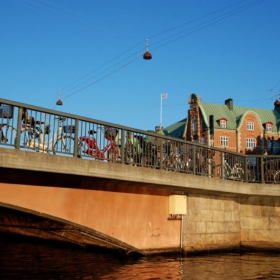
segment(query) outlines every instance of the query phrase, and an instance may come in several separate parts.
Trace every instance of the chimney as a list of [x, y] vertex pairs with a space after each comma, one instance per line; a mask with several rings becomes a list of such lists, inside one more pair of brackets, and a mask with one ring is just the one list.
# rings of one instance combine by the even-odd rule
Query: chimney
[[229, 110], [233, 110], [233, 101], [230, 97], [230, 99], [225, 100], [225, 105], [227, 105], [229, 109]]
[[280, 103], [278, 99], [277, 99], [274, 103], [274, 110], [279, 110], [278, 107], [279, 109]]

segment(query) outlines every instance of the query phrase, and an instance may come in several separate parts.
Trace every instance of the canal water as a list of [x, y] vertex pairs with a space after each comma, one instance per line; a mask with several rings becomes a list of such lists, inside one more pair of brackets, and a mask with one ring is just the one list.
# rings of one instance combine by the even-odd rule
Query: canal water
[[187, 256], [173, 255], [140, 257], [117, 254], [113, 254], [109, 252], [99, 252], [82, 248], [77, 246], [61, 245], [61, 244], [38, 241], [0, 234], [0, 280], [11, 279], [89, 279], [150, 279], [154, 280], [159, 279], [213, 280], [248, 279], [280, 279], [280, 254], [272, 253], [268, 254], [264, 253], [249, 253], [240, 255], [235, 253], [221, 254], [209, 254], [197, 256]]

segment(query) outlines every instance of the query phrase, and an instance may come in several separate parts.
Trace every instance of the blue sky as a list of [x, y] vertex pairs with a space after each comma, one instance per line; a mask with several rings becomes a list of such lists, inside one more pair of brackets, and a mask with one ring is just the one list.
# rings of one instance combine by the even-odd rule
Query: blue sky
[[[226, 99], [232, 98], [235, 105], [271, 109], [280, 89], [280, 75], [279, 68], [280, 54], [279, 17], [280, 0], [165, 0], [108, 0], [101, 1], [87, 0], [3, 0], [0, 3], [0, 44], [1, 48], [0, 57], [0, 97], [7, 99], [17, 101], [145, 130], [152, 130], [160, 124], [160, 97], [162, 93], [168, 93], [168, 98], [162, 101], [162, 125], [166, 127], [187, 117], [188, 99], [191, 93], [199, 93], [203, 102], [223, 104]], [[143, 60], [142, 56], [146, 49], [146, 38], [149, 38], [149, 50], [154, 57], [150, 60]], [[59, 91], [64, 106], [56, 106]]]

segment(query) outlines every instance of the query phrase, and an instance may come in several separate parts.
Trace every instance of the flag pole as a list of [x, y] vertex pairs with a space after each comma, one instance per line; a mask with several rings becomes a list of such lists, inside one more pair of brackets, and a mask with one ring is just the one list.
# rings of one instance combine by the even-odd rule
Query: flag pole
[[160, 128], [162, 128], [162, 100], [166, 98], [167, 98], [168, 94], [166, 93], [162, 94], [160, 96]]
[[162, 126], [162, 93], [160, 96], [160, 129]]

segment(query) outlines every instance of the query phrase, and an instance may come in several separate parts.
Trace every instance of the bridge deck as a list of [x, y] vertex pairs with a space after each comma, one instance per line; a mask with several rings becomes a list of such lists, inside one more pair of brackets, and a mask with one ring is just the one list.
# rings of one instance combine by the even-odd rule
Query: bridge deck
[[91, 177], [99, 180], [99, 183], [105, 182], [113, 182], [118, 185], [129, 184], [130, 181], [139, 186], [182, 191], [192, 193], [219, 193], [224, 195], [251, 196], [249, 195], [260, 196], [279, 196], [279, 190], [278, 185], [272, 184], [267, 184], [238, 182], [231, 180], [221, 180], [216, 178], [212, 178], [177, 172], [172, 172], [161, 170], [156, 170], [148, 168], [117, 164], [111, 164], [95, 161], [82, 160], [78, 158], [61, 157], [38, 153], [33, 153], [8, 149], [1, 149], [0, 158], [0, 168], [9, 168], [22, 170], [37, 171], [49, 173], [66, 174], [81, 176]]

